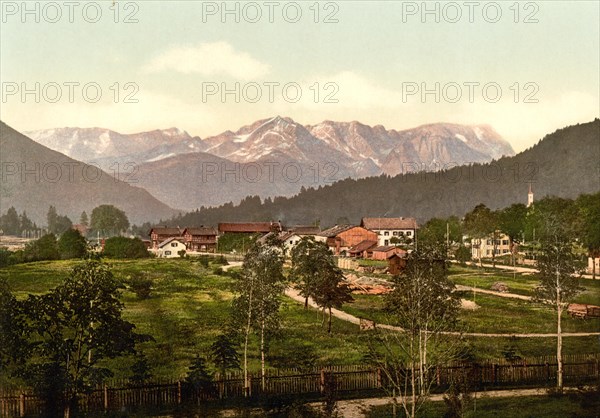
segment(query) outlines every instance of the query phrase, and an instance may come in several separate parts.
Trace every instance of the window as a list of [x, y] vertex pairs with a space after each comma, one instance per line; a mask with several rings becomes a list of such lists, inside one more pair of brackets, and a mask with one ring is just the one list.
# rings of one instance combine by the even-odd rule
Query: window
[[384, 236], [389, 236], [389, 231], [385, 231], [384, 234]]
[[385, 246], [389, 245], [389, 240], [384, 240], [384, 244]]
[[397, 231], [393, 231], [393, 236], [397, 236], [398, 234], [398, 232]]
[[171, 247], [177, 247], [178, 245], [178, 243], [174, 242], [172, 242], [171, 245]]
[[171, 251], [165, 251], [165, 253], [163, 254], [167, 255], [171, 255]]
[[407, 236], [411, 236], [412, 235], [412, 231], [407, 231], [406, 235], [407, 233]]
[[502, 245], [508, 245], [509, 243], [509, 241], [507, 240], [503, 240], [502, 243]]

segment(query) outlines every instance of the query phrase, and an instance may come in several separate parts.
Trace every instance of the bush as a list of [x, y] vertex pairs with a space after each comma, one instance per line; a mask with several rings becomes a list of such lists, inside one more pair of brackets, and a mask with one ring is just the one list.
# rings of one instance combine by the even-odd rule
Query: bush
[[106, 239], [103, 252], [105, 256], [113, 258], [124, 259], [136, 259], [149, 257], [149, 254], [144, 243], [138, 238], [114, 237]]
[[150, 298], [152, 287], [152, 280], [137, 274], [132, 276], [129, 283], [131, 290], [135, 293], [138, 298], [142, 300]]
[[60, 254], [60, 259], [68, 259], [79, 258], [83, 257], [86, 253], [87, 249], [87, 243], [85, 238], [81, 234], [78, 230], [73, 229], [69, 229], [60, 236], [58, 243], [58, 247]]
[[214, 260], [214, 263], [220, 265], [229, 265], [229, 264], [226, 258], [222, 255], [220, 255], [220, 256], [215, 259], [217, 260]]
[[10, 265], [13, 264], [14, 257], [10, 257], [14, 254], [6, 248], [0, 248], [0, 267], [5, 267]]
[[203, 255], [201, 255], [198, 260], [201, 265], [206, 268], [210, 267], [209, 266], [209, 256]]
[[216, 275], [223, 275], [225, 272], [222, 267], [217, 266], [212, 269], [212, 273]]
[[60, 258], [60, 254], [56, 238], [54, 234], [47, 234], [37, 240], [27, 244], [24, 251], [23, 255], [25, 262], [35, 261], [56, 260]]
[[462, 265], [466, 265], [466, 262], [471, 260], [471, 253], [470, 249], [463, 245], [462, 245], [456, 250], [455, 255], [455, 257], [458, 262]]

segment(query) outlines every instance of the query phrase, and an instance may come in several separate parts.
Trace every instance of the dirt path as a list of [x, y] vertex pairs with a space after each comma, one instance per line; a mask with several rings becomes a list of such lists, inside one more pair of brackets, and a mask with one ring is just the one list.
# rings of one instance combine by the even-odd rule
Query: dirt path
[[[337, 405], [340, 415], [345, 418], [361, 418], [366, 416], [369, 409], [376, 406], [392, 405], [392, 400], [390, 396], [385, 398], [372, 398], [352, 400], [338, 401]], [[505, 390], [501, 390], [481, 392], [474, 392], [472, 395], [477, 399], [484, 397], [487, 398], [498, 398], [528, 396], [540, 396], [547, 395], [547, 388], [541, 388], [539, 389]], [[442, 401], [444, 394], [436, 394], [429, 397], [429, 401]], [[314, 407], [319, 407], [323, 403], [311, 403], [310, 405]], [[398, 414], [402, 407], [398, 404]], [[399, 398], [396, 399], [399, 403]]]
[[[511, 272], [531, 274], [538, 273], [537, 269], [530, 267], [516, 266], [516, 267], [498, 264], [495, 265], [497, 269], [507, 270]], [[590, 274], [583, 274], [581, 277], [585, 279], [593, 279], [593, 276]], [[467, 264], [472, 267], [478, 267], [480, 266], [478, 262], [471, 262], [471, 264]], [[486, 268], [494, 268], [492, 264], [483, 263], [485, 264], [481, 265]], [[455, 260], [451, 260], [452, 263], [459, 263]], [[598, 274], [596, 280], [600, 279]]]
[[227, 265], [222, 266], [222, 269], [225, 271], [229, 270], [231, 268], [237, 267], [241, 267], [243, 263], [240, 261], [232, 261]]
[[[556, 333], [479, 333], [470, 333], [450, 332], [444, 332], [448, 335], [459, 335], [475, 337], [506, 337], [529, 338], [546, 338], [557, 337]], [[355, 316], [337, 309], [332, 309], [332, 315], [339, 319], [359, 325], [361, 320]], [[304, 304], [304, 297], [302, 297], [296, 289], [288, 288], [285, 292], [286, 295], [297, 302]], [[582, 332], [575, 333], [563, 332], [561, 336], [566, 337], [600, 336], [600, 332]], [[381, 329], [385, 329], [393, 331], [401, 332], [404, 330], [400, 327], [384, 324], [377, 324], [376, 326]], [[315, 302], [309, 298], [309, 306], [319, 309]]]
[[477, 293], [487, 294], [496, 296], [501, 297], [518, 299], [530, 301], [533, 297], [528, 296], [511, 293], [505, 292], [501, 292], [483, 289], [475, 287], [460, 285], [456, 284], [455, 286], [457, 290], [462, 291], [469, 291]]

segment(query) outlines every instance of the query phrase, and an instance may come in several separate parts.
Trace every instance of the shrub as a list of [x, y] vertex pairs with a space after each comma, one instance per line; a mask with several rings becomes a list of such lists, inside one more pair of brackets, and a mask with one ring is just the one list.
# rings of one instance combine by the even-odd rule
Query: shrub
[[60, 236], [58, 243], [58, 247], [60, 254], [60, 259], [68, 259], [79, 258], [83, 257], [86, 253], [87, 249], [87, 245], [86, 240], [81, 234], [78, 230], [73, 229], [69, 229]]
[[60, 254], [56, 238], [54, 234], [47, 234], [37, 240], [27, 244], [25, 248], [23, 256], [25, 261], [33, 261], [56, 260], [60, 258]]
[[135, 293], [138, 298], [142, 300], [150, 298], [152, 287], [152, 280], [137, 274], [132, 276], [129, 283], [132, 291]]
[[128, 259], [144, 258], [149, 257], [149, 254], [144, 243], [138, 238], [114, 237], [106, 239], [103, 252], [105, 256], [113, 258]]

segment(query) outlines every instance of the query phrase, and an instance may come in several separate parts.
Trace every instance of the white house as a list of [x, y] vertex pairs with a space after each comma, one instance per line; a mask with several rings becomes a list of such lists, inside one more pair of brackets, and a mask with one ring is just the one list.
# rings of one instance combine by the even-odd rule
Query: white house
[[368, 218], [366, 217], [361, 219], [361, 226], [377, 233], [378, 246], [389, 246], [393, 237], [409, 239], [414, 242], [416, 232], [418, 226], [415, 218], [406, 218], [402, 217], [396, 218]]
[[182, 250], [188, 251], [187, 250], [186, 246], [182, 239], [177, 238], [173, 237], [163, 241], [158, 245], [158, 249], [156, 251], [157, 257], [162, 258], [173, 258], [180, 257], [179, 252]]
[[495, 246], [493, 237], [491, 233], [488, 237], [480, 238], [475, 238], [471, 239], [471, 245], [472, 257], [473, 259], [486, 258], [492, 258], [494, 250], [496, 256], [502, 256], [500, 255], [510, 254], [511, 249], [510, 244], [510, 238], [504, 233], [497, 232], [496, 235]]

